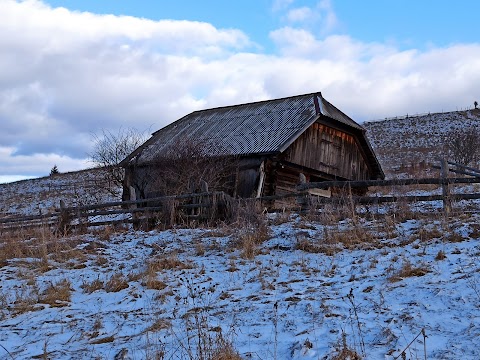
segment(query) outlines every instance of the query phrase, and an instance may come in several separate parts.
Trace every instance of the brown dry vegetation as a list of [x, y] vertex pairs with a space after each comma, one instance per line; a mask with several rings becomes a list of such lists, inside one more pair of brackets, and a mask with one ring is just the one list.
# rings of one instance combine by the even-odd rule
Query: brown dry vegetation
[[414, 266], [407, 258], [402, 261], [401, 267], [390, 277], [387, 279], [391, 282], [397, 282], [409, 277], [419, 277], [424, 276], [431, 271], [428, 265], [422, 264], [418, 266]]

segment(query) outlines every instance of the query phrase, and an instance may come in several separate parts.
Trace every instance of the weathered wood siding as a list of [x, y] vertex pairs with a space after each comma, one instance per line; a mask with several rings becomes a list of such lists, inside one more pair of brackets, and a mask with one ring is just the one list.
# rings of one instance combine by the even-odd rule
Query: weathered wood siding
[[370, 178], [368, 166], [356, 141], [352, 135], [346, 133], [318, 123], [314, 123], [311, 127], [304, 132], [285, 152], [285, 160], [309, 168], [337, 177], [352, 180], [364, 180]]

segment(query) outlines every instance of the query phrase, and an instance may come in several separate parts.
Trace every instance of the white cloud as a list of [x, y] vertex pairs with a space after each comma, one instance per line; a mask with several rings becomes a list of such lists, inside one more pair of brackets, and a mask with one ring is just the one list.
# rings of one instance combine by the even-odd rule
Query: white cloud
[[302, 7], [300, 8], [296, 8], [289, 11], [288, 12], [286, 16], [288, 22], [294, 23], [295, 22], [303, 22], [310, 19], [314, 16], [313, 11], [308, 7]]
[[287, 9], [295, 0], [274, 0], [272, 6], [272, 10], [275, 11], [279, 11]]
[[317, 4], [317, 8], [321, 15], [321, 18], [323, 30], [324, 33], [329, 33], [335, 29], [338, 25], [338, 21], [337, 17], [330, 0], [322, 0]]
[[[282, 27], [269, 34], [278, 51], [277, 56], [250, 52], [251, 41], [241, 31], [217, 29], [208, 24], [192, 22], [154, 21], [129, 17], [103, 16], [51, 8], [38, 1], [19, 2], [4, 0], [0, 2], [0, 122], [0, 175], [47, 174], [55, 163], [62, 172], [86, 166], [84, 160], [91, 145], [91, 133], [128, 127], [154, 131], [194, 110], [317, 91], [321, 91], [327, 99], [358, 121], [410, 113], [449, 110], [473, 104], [480, 93], [480, 44], [453, 45], [449, 47], [402, 51], [390, 45], [379, 43], [363, 43], [349, 36], [317, 34], [305, 28]], [[329, 2], [321, 2], [319, 6], [328, 6]]]
[[276, 6], [278, 12], [284, 12], [283, 21], [289, 26], [295, 26], [299, 29], [310, 31], [323, 36], [330, 34], [339, 26], [339, 22], [330, 0], [322, 0], [317, 2], [312, 6], [293, 7], [293, 1], [281, 3]]
[[[163, 125], [188, 112], [203, 105], [206, 101], [190, 93], [195, 87], [200, 95], [214, 81], [215, 75], [198, 72], [206, 63], [227, 57], [241, 49], [252, 45], [247, 36], [238, 30], [220, 30], [207, 23], [168, 20], [156, 21], [131, 17], [72, 12], [62, 8], [53, 9], [39, 1], [20, 2], [3, 0], [0, 4], [0, 100], [1, 145], [13, 149], [8, 155], [2, 154], [0, 164], [5, 164], [6, 159], [14, 155], [58, 154], [74, 159], [84, 159], [88, 150], [92, 133], [97, 133], [103, 128], [113, 128], [121, 126], [135, 126], [142, 130]], [[7, 169], [0, 165], [0, 174], [17, 170]]]

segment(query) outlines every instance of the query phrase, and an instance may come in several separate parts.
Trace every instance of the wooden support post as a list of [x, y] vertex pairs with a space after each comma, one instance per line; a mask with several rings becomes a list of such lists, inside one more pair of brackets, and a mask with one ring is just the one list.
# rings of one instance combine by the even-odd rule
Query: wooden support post
[[[198, 213], [200, 220], [204, 215], [208, 218], [211, 214], [211, 209], [206, 207], [211, 204], [209, 204], [210, 200], [210, 196], [201, 196], [198, 198], [198, 202], [199, 206], [197, 210], [197, 215]], [[208, 193], [208, 188], [209, 190], [208, 184], [205, 180], [200, 180], [200, 189], [201, 193]]]
[[258, 198], [262, 196], [265, 178], [265, 163], [263, 160], [262, 162], [259, 169], [259, 182], [256, 194], [256, 198]]
[[[306, 210], [312, 205], [310, 199], [311, 201], [311, 197], [307, 194], [300, 194], [296, 197], [296, 201], [298, 205], [299, 204], [302, 210]], [[303, 173], [299, 173], [299, 185], [303, 185], [307, 183], [307, 179], [306, 177]]]
[[[129, 200], [132, 201], [136, 201], [137, 199], [136, 195], [136, 191], [134, 187], [130, 186], [129, 187]], [[137, 204], [130, 204], [129, 208], [132, 209], [133, 209], [137, 208]]]

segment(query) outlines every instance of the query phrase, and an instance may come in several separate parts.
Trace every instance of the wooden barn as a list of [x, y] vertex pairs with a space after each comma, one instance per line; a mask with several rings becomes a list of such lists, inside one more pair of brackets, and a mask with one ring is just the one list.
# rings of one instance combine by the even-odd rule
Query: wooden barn
[[[210, 185], [210, 190], [225, 190], [235, 197], [258, 197], [272, 195], [280, 195], [295, 191], [295, 187], [301, 182], [316, 182], [330, 180], [353, 180], [384, 179], [384, 174], [365, 134], [365, 129], [323, 98], [321, 92], [297, 96], [197, 111], [190, 114], [153, 133], [152, 137], [125, 159], [121, 164], [125, 168], [124, 199], [138, 199], [155, 197], [160, 195], [154, 179], [162, 176], [158, 169], [169, 165], [161, 160], [163, 155], [182, 142], [194, 141], [210, 145], [205, 147], [203, 155], [215, 159], [235, 158], [235, 168], [228, 179], [229, 185], [215, 189]], [[330, 196], [329, 192], [312, 189], [312, 193], [322, 196]]]

